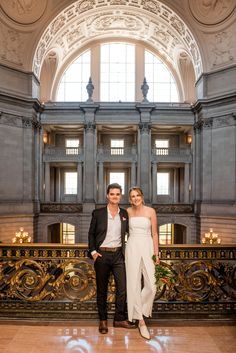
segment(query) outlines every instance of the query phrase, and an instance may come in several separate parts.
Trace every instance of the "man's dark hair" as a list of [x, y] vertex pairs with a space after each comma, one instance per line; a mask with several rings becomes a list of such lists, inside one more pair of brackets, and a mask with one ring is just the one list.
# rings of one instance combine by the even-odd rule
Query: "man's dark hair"
[[121, 185], [120, 185], [117, 183], [111, 183], [113, 184], [109, 184], [107, 188], [107, 194], [109, 194], [110, 190], [113, 189], [119, 189], [122, 194], [122, 189]]

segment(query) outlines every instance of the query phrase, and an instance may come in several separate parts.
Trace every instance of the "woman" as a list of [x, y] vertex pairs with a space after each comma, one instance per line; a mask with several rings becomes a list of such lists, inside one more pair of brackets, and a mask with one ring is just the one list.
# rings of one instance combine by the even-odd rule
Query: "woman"
[[[159, 256], [157, 224], [157, 219], [155, 210], [152, 208], [144, 205], [144, 196], [140, 187], [132, 187], [129, 192], [129, 197], [131, 205], [127, 210], [129, 217], [129, 237], [127, 242], [125, 255], [127, 278], [127, 293], [128, 315], [129, 321], [136, 320], [140, 321], [138, 325], [141, 336], [147, 339], [150, 339], [150, 334], [146, 326], [143, 316], [149, 317], [152, 313], [152, 308], [156, 292], [155, 279], [155, 265], [152, 259], [154, 253], [156, 256], [156, 264], [160, 263]], [[143, 277], [143, 288], [141, 284], [142, 275]]]

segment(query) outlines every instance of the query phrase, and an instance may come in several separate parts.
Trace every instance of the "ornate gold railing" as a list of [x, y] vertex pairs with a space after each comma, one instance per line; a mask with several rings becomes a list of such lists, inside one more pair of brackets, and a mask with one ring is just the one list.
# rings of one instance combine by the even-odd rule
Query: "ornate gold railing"
[[[48, 244], [0, 244], [0, 317], [12, 317], [70, 318], [97, 318], [95, 274], [92, 261], [87, 256], [87, 249], [85, 244], [72, 245]], [[196, 318], [219, 318], [236, 319], [236, 245], [173, 245], [171, 246], [161, 246], [160, 251], [162, 264], [173, 271], [176, 281], [168, 287], [164, 285], [157, 292], [156, 298], [153, 309], [153, 318]], [[109, 307], [110, 315], [114, 310], [115, 287], [111, 276], [109, 287]]]

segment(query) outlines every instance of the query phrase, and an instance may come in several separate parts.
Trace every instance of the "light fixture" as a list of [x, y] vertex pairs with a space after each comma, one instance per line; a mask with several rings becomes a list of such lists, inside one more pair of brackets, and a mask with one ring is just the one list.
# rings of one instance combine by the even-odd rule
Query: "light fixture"
[[192, 135], [191, 134], [187, 134], [186, 139], [187, 144], [191, 144], [192, 142]]
[[31, 242], [31, 238], [28, 233], [29, 232], [25, 232], [23, 227], [20, 227], [18, 232], [15, 233], [15, 237], [12, 240], [13, 243], [27, 243]]
[[43, 141], [46, 145], [48, 142], [48, 136], [47, 132], [44, 132], [43, 137]]
[[221, 239], [218, 236], [218, 234], [213, 232], [213, 228], [211, 228], [210, 227], [209, 232], [205, 233], [204, 237], [201, 240], [202, 244], [219, 244], [221, 243]]

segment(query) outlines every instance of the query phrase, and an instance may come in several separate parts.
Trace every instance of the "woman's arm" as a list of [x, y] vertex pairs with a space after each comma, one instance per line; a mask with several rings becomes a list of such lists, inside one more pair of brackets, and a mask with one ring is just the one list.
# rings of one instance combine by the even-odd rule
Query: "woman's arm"
[[159, 264], [160, 261], [159, 256], [159, 244], [158, 229], [158, 225], [156, 212], [152, 207], [150, 210], [151, 226], [153, 242], [154, 249], [154, 253], [156, 257], [156, 264]]

